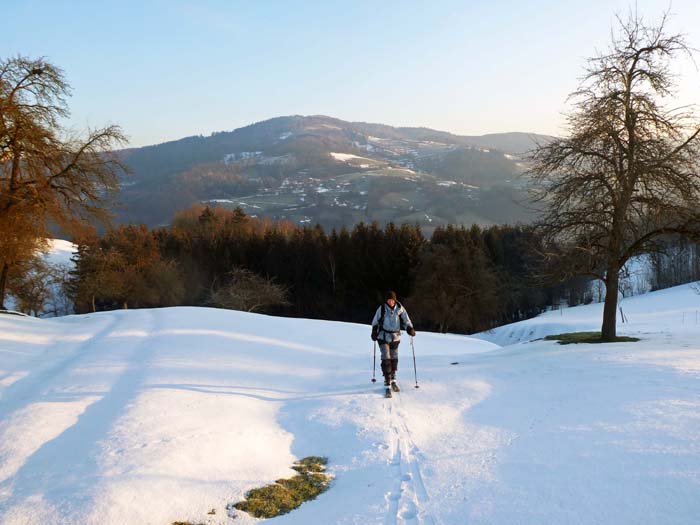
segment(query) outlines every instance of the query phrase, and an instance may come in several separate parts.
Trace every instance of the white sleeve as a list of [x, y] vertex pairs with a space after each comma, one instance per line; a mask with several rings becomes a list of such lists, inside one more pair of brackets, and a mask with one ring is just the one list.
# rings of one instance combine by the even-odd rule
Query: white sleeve
[[404, 322], [404, 325], [407, 329], [408, 327], [412, 327], [412, 323], [408, 315], [406, 310], [402, 306], [402, 311], [400, 315]]

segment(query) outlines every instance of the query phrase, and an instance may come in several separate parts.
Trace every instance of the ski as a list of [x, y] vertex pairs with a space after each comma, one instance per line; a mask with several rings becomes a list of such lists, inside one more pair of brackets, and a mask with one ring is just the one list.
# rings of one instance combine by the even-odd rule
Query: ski
[[398, 385], [395, 381], [392, 381], [391, 386], [391, 390], [392, 388], [393, 392], [400, 392], [400, 389]]
[[385, 397], [388, 398], [392, 398], [392, 392], [391, 388], [387, 387], [386, 386]]

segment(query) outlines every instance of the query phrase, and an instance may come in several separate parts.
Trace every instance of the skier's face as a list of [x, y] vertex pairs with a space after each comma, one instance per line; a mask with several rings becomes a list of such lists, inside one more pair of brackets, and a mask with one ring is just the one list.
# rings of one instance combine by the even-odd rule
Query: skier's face
[[392, 309], [395, 306], [396, 302], [395, 300], [390, 298], [391, 299], [387, 299], [387, 303]]

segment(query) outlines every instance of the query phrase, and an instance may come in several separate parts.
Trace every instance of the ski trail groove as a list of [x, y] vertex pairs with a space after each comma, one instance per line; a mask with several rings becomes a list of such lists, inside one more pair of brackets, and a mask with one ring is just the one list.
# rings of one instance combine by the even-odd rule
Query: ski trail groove
[[[90, 352], [92, 348], [120, 326], [122, 321], [121, 316], [116, 316], [102, 328], [88, 339], [80, 343], [69, 355], [50, 364], [27, 376], [0, 392], [0, 419], [4, 419], [14, 412], [28, 405], [45, 395], [53, 386], [61, 381], [65, 373], [70, 371], [80, 360], [93, 357]], [[44, 359], [47, 352], [54, 351], [60, 344], [54, 344], [48, 350], [41, 354], [40, 358]]]
[[391, 491], [386, 494], [387, 506], [387, 513], [384, 521], [385, 525], [435, 525], [435, 521], [426, 508], [429, 498], [422, 476], [418, 461], [419, 449], [411, 439], [408, 427], [401, 413], [394, 405], [397, 401], [401, 403], [399, 393], [399, 400], [387, 402], [387, 416], [389, 431], [389, 445], [392, 459], [391, 464], [394, 483]]
[[[81, 352], [88, 359], [97, 357], [95, 363], [99, 363], [100, 351], [99, 345], [112, 336], [124, 337], [119, 330], [136, 330], [144, 335], [140, 341], [112, 343], [111, 353], [118, 356], [125, 368], [114, 379], [100, 399], [89, 405], [72, 424], [56, 437], [42, 444], [40, 448], [32, 453], [13, 476], [0, 484], [0, 493], [6, 492], [1, 505], [9, 509], [26, 501], [29, 495], [41, 489], [45, 500], [62, 515], [62, 523], [76, 522], [71, 518], [79, 511], [93, 504], [94, 488], [100, 474], [99, 458], [102, 452], [102, 445], [114, 423], [122, 416], [129, 403], [137, 397], [146, 375], [146, 365], [155, 350], [153, 336], [157, 335], [158, 317], [153, 311], [145, 310], [144, 316], [136, 319], [135, 326], [130, 326], [120, 318], [88, 341]], [[65, 364], [51, 383], [59, 384], [65, 374], [70, 372]], [[78, 362], [78, 358], [72, 357], [67, 360], [68, 364]]]
[[[399, 480], [400, 472], [401, 453], [396, 441], [393, 437], [393, 432], [388, 444], [391, 457], [391, 469], [394, 482], [390, 491], [385, 494], [385, 498], [387, 506], [387, 511], [384, 523], [386, 525], [398, 525], [397, 515], [398, 517], [399, 502], [401, 498], [401, 485]], [[386, 420], [391, 422], [392, 416], [392, 406], [389, 401], [386, 405]]]
[[[416, 458], [410, 463], [412, 470], [411, 474], [417, 489], [417, 494], [420, 500], [426, 502], [430, 499], [426, 488], [417, 458], [422, 455], [420, 450], [410, 437], [410, 432], [404, 418], [400, 418], [399, 420], [404, 432], [405, 439], [410, 447], [410, 454], [412, 458]], [[434, 519], [430, 515], [426, 513], [425, 520], [426, 525], [434, 525]], [[402, 402], [400, 398], [400, 403], [402, 406]]]

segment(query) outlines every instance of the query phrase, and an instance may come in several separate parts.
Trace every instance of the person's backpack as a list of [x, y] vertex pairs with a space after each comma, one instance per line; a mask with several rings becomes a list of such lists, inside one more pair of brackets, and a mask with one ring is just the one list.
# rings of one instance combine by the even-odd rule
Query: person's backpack
[[[386, 301], [381, 304], [382, 312], [378, 322], [378, 327], [379, 331], [383, 331], [383, 324], [386, 311]], [[399, 314], [400, 327], [400, 331], [401, 329], [405, 330], [405, 325], [403, 319]], [[400, 302], [395, 301], [400, 310], [404, 308]]]

